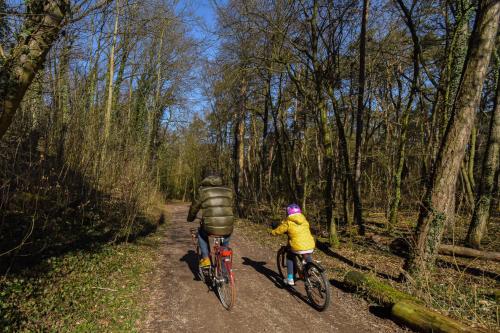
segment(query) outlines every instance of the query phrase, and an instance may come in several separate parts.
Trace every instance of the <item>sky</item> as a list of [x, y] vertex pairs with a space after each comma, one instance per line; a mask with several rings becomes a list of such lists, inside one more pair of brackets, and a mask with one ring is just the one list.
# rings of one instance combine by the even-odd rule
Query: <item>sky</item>
[[[181, 0], [179, 3], [180, 8], [188, 8], [199, 21], [194, 20], [191, 26], [191, 33], [194, 38], [198, 40], [203, 41], [201, 51], [203, 57], [211, 60], [216, 56], [219, 44], [214, 33], [217, 24], [217, 20], [214, 5], [214, 0]], [[189, 107], [192, 118], [195, 114], [202, 115], [204, 111], [208, 109], [208, 101], [203, 95], [199, 87], [195, 86], [188, 96], [189, 102]], [[226, 1], [217, 0], [217, 2], [222, 4]]]

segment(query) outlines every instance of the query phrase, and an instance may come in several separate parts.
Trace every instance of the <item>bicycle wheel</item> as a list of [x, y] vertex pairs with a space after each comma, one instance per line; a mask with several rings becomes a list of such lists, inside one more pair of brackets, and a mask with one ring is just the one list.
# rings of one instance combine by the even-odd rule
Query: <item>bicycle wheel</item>
[[201, 281], [205, 282], [206, 284], [207, 280], [206, 279], [208, 274], [207, 272], [207, 268], [203, 268], [199, 266], [199, 262], [201, 259], [201, 252], [199, 246], [200, 245], [197, 245], [196, 250], [197, 258], [198, 272], [197, 278]]
[[201, 258], [201, 251], [199, 246], [198, 233], [198, 229], [196, 228], [191, 228], [190, 231], [193, 243], [195, 247], [196, 258], [197, 262], [195, 264], [197, 265], [198, 269], [196, 276], [197, 279], [206, 282], [205, 278], [206, 274], [205, 275], [204, 269], [199, 266], [199, 262]]
[[286, 271], [287, 267], [286, 262], [286, 255], [287, 253], [286, 248], [287, 247], [283, 246], [278, 250], [277, 255], [277, 266], [278, 272], [283, 280], [286, 276]]
[[225, 309], [230, 310], [234, 306], [236, 295], [235, 285], [234, 281], [234, 277], [232, 271], [232, 265], [230, 260], [224, 260], [220, 258], [222, 257], [217, 257], [217, 273], [215, 278], [215, 282], [217, 290], [218, 295], [221, 302]]
[[306, 265], [305, 274], [305, 286], [308, 297], [313, 307], [319, 311], [323, 311], [329, 306], [330, 300], [330, 289], [329, 282], [326, 276], [322, 267], [314, 263], [310, 263]]

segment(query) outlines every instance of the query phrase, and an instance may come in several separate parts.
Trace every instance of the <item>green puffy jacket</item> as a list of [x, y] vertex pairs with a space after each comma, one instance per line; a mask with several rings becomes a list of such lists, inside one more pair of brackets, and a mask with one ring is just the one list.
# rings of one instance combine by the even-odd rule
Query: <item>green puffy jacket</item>
[[197, 213], [201, 210], [202, 220], [202, 227], [209, 235], [226, 236], [231, 234], [233, 230], [234, 219], [232, 206], [233, 202], [233, 194], [231, 189], [223, 186], [221, 177], [209, 176], [201, 182], [198, 192], [198, 199], [193, 201], [190, 208], [187, 221], [192, 222], [196, 217]]

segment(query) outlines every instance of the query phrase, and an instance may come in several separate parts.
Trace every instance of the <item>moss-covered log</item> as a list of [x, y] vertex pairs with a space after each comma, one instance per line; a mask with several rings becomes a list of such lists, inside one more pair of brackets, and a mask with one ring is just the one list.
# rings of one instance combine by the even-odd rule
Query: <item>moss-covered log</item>
[[477, 328], [473, 328], [420, 305], [407, 300], [403, 300], [394, 304], [391, 310], [391, 315], [394, 320], [407, 326], [419, 332], [440, 333], [449, 333], [453, 332], [460, 333], [487, 332]]
[[414, 297], [398, 290], [374, 277], [373, 276], [356, 271], [349, 271], [344, 278], [344, 283], [346, 287], [357, 290], [365, 295], [369, 299], [385, 307], [389, 307], [402, 300], [409, 300], [416, 303], [420, 303], [420, 301]]
[[500, 252], [490, 252], [482, 251], [470, 248], [450, 245], [440, 245], [439, 250], [439, 254], [446, 255], [451, 255], [463, 257], [474, 258], [489, 260], [500, 261]]
[[388, 284], [381, 281], [373, 276], [356, 271], [349, 271], [344, 278], [344, 285], [361, 293], [368, 299], [377, 303], [384, 307], [391, 309], [391, 315], [394, 320], [411, 328], [419, 332], [446, 333], [457, 332], [461, 333], [486, 332], [476, 328], [472, 328], [466, 325], [425, 307], [420, 300], [410, 295], [396, 289]]

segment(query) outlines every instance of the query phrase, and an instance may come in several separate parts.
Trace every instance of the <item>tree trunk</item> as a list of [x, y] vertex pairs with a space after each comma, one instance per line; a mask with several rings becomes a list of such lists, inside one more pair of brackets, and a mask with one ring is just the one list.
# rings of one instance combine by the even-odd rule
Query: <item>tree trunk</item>
[[33, 0], [27, 4], [27, 15], [22, 29], [23, 33], [20, 34], [16, 45], [4, 61], [0, 69], [0, 140], [3, 136], [12, 122], [14, 116], [27, 90], [31, 84], [37, 72], [42, 68], [47, 54], [52, 45], [56, 40], [58, 36], [69, 7], [69, 1], [65, 0], [50, 0], [52, 1]]
[[329, 228], [329, 240], [330, 244], [333, 248], [337, 248], [339, 245], [339, 239], [334, 219], [333, 208], [333, 168], [333, 155], [332, 136], [328, 122], [326, 106], [322, 100], [319, 106], [320, 110], [321, 132], [322, 136], [323, 146], [325, 152], [324, 159], [324, 170], [326, 178], [326, 183], [324, 196], [326, 211], [327, 221]]
[[156, 64], [157, 68], [156, 77], [156, 87], [155, 91], [154, 104], [152, 112], [150, 132], [149, 131], [148, 147], [149, 153], [148, 160], [151, 167], [153, 166], [155, 161], [157, 157], [158, 141], [158, 134], [162, 115], [163, 105], [161, 101], [162, 75], [162, 57], [164, 35], [165, 29], [165, 24], [162, 29], [160, 34], [160, 38], [157, 51], [157, 59]]
[[495, 181], [495, 175], [499, 167], [500, 130], [500, 71], [499, 60], [500, 54], [496, 54], [498, 71], [497, 75], [495, 104], [492, 112], [487, 146], [484, 157], [482, 168], [482, 175], [479, 192], [476, 199], [473, 216], [470, 224], [466, 240], [467, 245], [474, 248], [480, 248], [481, 240], [485, 232], [490, 212], [490, 208]]
[[234, 145], [233, 149], [234, 169], [233, 182], [237, 209], [239, 217], [244, 217], [244, 206], [242, 193], [242, 189], [244, 181], [244, 175], [245, 161], [244, 146], [246, 105], [245, 101], [246, 97], [246, 82], [244, 78], [241, 83], [240, 92], [240, 104], [236, 116], [236, 121], [234, 127]]
[[104, 122], [103, 138], [102, 155], [101, 162], [103, 162], [106, 157], [107, 152], [107, 148], [111, 126], [111, 116], [113, 105], [114, 74], [115, 56], [115, 47], [117, 38], [119, 17], [119, 0], [116, 0], [116, 9], [113, 36], [110, 52], [109, 60], [108, 75], [108, 84], [107, 91], [108, 93], [105, 111]]
[[494, 46], [500, 15], [500, 2], [490, 0], [481, 2], [474, 29], [469, 42], [469, 52], [453, 107], [451, 117], [434, 164], [432, 173], [421, 208], [414, 238], [415, 244], [405, 265], [405, 269], [412, 275], [418, 277], [428, 269], [433, 268], [444, 228], [447, 222], [454, 217], [454, 198], [457, 179], [474, 122], [476, 109], [479, 101], [491, 54]]
[[58, 66], [55, 66], [57, 85], [58, 89], [55, 95], [58, 100], [56, 112], [57, 114], [55, 126], [56, 134], [54, 139], [57, 146], [57, 159], [61, 164], [64, 159], [64, 150], [65, 140], [68, 123], [70, 107], [70, 96], [69, 92], [70, 88], [69, 86], [70, 56], [72, 44], [72, 37], [66, 34], [63, 44], [64, 45], [61, 51], [60, 58]]
[[477, 136], [477, 131], [476, 126], [473, 126], [471, 135], [470, 144], [470, 148], [469, 157], [467, 165], [468, 170], [467, 171], [468, 180], [469, 180], [471, 187], [472, 193], [474, 193], [475, 189], [474, 169], [475, 155]]
[[[451, 42], [446, 49], [446, 61], [440, 75], [441, 79], [436, 90], [432, 109], [430, 137], [430, 151], [424, 163], [431, 166], [436, 155], [439, 149], [439, 143], [447, 126], [450, 116], [452, 106], [457, 91], [467, 52], [467, 42], [470, 34], [469, 29], [470, 18], [474, 7], [469, 5], [469, 0], [461, 0], [462, 5], [457, 7], [458, 11], [456, 15], [456, 23]], [[430, 174], [425, 174], [425, 182], [429, 181]], [[431, 167], [427, 167], [426, 169], [431, 169]]]
[[364, 99], [365, 81], [366, 72], [365, 68], [366, 52], [366, 29], [368, 16], [369, 0], [364, 0], [363, 5], [362, 20], [360, 38], [359, 68], [358, 85], [357, 115], [356, 116], [356, 134], [355, 155], [354, 170], [355, 168], [354, 182], [357, 194], [354, 199], [355, 213], [355, 220], [358, 225], [360, 234], [364, 235], [365, 231], [362, 214], [362, 203], [360, 195], [361, 191], [360, 192], [361, 186], [360, 184], [361, 180], [361, 167], [362, 151], [361, 153], [362, 142], [364, 110]]
[[452, 40], [448, 57], [447, 66], [445, 70], [446, 80], [444, 97], [440, 112], [442, 117], [441, 122], [441, 134], [445, 133], [450, 116], [457, 91], [458, 91], [462, 72], [464, 67], [467, 55], [467, 41], [470, 33], [469, 24], [473, 6], [469, 5], [469, 0], [461, 0], [462, 4], [461, 6], [457, 6], [458, 11], [456, 15], [456, 28]]
[[461, 173], [462, 177], [461, 179], [463, 182], [466, 198], [467, 203], [471, 206], [474, 204], [474, 196], [472, 188], [469, 177], [466, 170], [466, 166], [462, 164], [461, 169]]
[[409, 111], [411, 110], [406, 110], [406, 113], [403, 117], [402, 130], [399, 144], [397, 165], [394, 171], [393, 178], [393, 189], [392, 198], [390, 206], [389, 217], [389, 228], [391, 229], [395, 227], [398, 221], [398, 216], [397, 216], [400, 204], [401, 198], [401, 191], [402, 175], [403, 171], [406, 152], [406, 146], [407, 134], [409, 118]]

